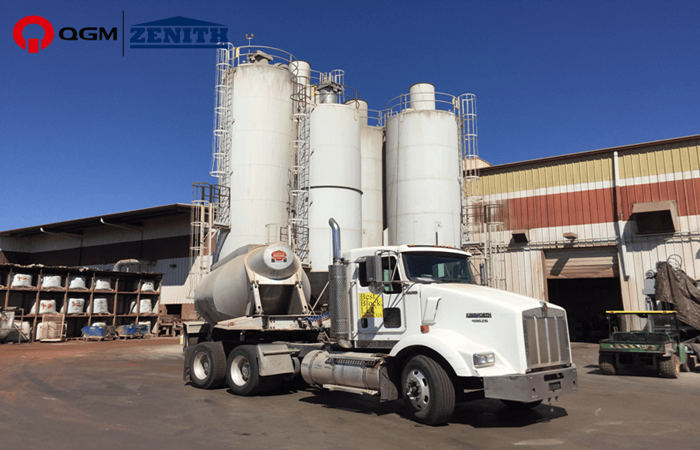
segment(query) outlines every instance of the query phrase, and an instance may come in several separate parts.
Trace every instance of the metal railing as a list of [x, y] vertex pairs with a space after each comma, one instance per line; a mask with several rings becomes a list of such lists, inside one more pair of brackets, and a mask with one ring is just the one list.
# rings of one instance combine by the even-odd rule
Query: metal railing
[[[230, 228], [230, 224], [228, 220], [230, 208], [230, 192], [228, 187], [201, 182], [192, 184], [192, 202], [190, 226], [189, 264], [190, 270], [187, 285], [187, 298], [194, 298], [194, 290], [204, 276], [211, 272], [212, 258], [219, 230]], [[227, 212], [222, 214], [222, 210]]]

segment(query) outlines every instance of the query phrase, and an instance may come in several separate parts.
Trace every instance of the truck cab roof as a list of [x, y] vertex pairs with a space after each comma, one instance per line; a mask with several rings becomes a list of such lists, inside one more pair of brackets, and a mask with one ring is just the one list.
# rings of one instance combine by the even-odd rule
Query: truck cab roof
[[350, 261], [354, 261], [360, 258], [375, 254], [378, 251], [388, 251], [401, 253], [414, 252], [435, 252], [456, 254], [468, 257], [472, 257], [471, 253], [461, 249], [446, 246], [428, 245], [401, 245], [399, 246], [380, 246], [359, 248], [343, 252], [343, 256]]

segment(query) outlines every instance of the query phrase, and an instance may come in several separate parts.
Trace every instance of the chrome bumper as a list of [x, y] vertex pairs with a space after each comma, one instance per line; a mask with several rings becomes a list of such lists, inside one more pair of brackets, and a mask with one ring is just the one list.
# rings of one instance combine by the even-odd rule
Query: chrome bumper
[[485, 397], [489, 398], [528, 402], [543, 400], [570, 394], [577, 392], [577, 371], [574, 365], [568, 368], [520, 375], [493, 377], [483, 377]]

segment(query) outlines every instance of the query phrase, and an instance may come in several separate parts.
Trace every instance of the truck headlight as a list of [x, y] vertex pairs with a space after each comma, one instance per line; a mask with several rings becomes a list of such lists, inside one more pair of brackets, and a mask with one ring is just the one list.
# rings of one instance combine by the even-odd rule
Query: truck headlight
[[474, 366], [478, 368], [479, 367], [484, 367], [493, 366], [495, 363], [495, 357], [494, 353], [485, 353], [483, 354], [474, 354], [473, 357]]

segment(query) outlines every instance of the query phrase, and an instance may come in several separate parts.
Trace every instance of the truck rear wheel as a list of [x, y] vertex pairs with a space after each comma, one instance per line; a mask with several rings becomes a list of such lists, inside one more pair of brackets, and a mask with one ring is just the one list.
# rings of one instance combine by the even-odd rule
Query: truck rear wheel
[[607, 375], [616, 375], [616, 370], [615, 355], [611, 354], [601, 353], [599, 355], [599, 368], [602, 374]]
[[226, 366], [226, 359], [223, 347], [221, 343], [208, 341], [197, 344], [192, 350], [190, 357], [189, 372], [190, 378], [193, 385], [198, 388], [205, 389], [213, 389], [221, 386], [224, 379]]
[[244, 396], [251, 396], [257, 394], [261, 388], [257, 358], [257, 352], [253, 346], [243, 345], [235, 348], [230, 354], [228, 358], [226, 372], [226, 381], [229, 387], [234, 394]]
[[659, 376], [665, 378], [680, 378], [680, 360], [678, 356], [674, 354], [670, 357], [663, 357], [658, 359]]
[[428, 357], [418, 354], [406, 362], [402, 372], [402, 385], [404, 401], [410, 416], [414, 420], [429, 425], [445, 424], [453, 414], [456, 400], [455, 389], [447, 373], [438, 363]]

